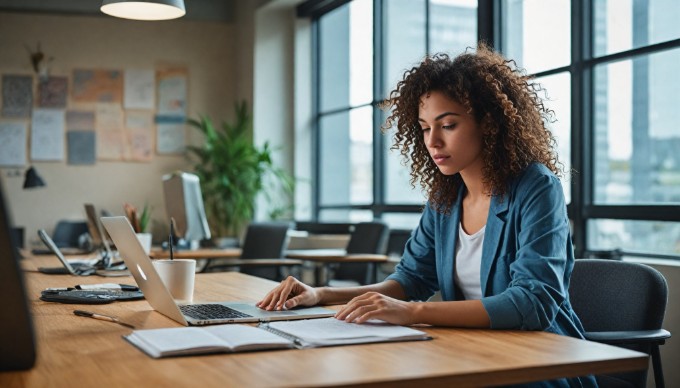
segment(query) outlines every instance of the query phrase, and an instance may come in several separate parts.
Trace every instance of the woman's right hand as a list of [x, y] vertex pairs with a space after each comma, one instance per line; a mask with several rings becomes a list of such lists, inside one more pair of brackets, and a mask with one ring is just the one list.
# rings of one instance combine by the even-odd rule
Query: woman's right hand
[[272, 290], [260, 301], [256, 303], [256, 306], [265, 310], [284, 310], [291, 309], [297, 306], [312, 306], [320, 303], [320, 291], [301, 282], [292, 276], [289, 276], [276, 287]]

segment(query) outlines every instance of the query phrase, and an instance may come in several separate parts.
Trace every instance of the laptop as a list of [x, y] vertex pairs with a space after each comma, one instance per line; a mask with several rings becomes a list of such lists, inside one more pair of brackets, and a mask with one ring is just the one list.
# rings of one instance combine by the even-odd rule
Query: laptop
[[104, 231], [96, 215], [96, 211], [94, 205], [87, 203], [84, 206], [87, 218], [87, 223], [88, 231], [92, 239], [93, 245], [99, 249], [102, 258], [101, 263], [104, 268], [106, 268], [110, 266], [114, 256], [110, 247], [108, 235]]
[[283, 311], [269, 311], [263, 310], [248, 302], [219, 302], [180, 304], [175, 301], [161, 279], [151, 261], [138, 240], [131, 225], [126, 217], [102, 217], [101, 220], [146, 299], [153, 309], [186, 326], [191, 325], [202, 325], [230, 323], [265, 322], [271, 321], [305, 319], [328, 317], [335, 315], [335, 311], [321, 307], [299, 308]]
[[91, 260], [70, 262], [65, 258], [60, 250], [44, 229], [38, 230], [38, 235], [51, 252], [55, 254], [61, 263], [63, 267], [39, 267], [37, 271], [47, 274], [69, 274], [79, 276], [87, 276], [95, 274], [102, 276], [128, 276], [129, 272], [125, 271], [124, 268], [116, 267], [105, 269], [97, 269], [96, 264], [97, 260]]

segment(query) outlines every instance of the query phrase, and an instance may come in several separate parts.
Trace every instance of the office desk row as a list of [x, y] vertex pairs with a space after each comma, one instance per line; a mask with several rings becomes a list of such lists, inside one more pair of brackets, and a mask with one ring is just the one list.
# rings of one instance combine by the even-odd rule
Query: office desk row
[[[390, 262], [391, 258], [386, 255], [376, 254], [347, 254], [343, 249], [309, 249], [289, 250], [285, 252], [285, 258], [277, 259], [252, 259], [238, 260], [242, 251], [238, 248], [228, 248], [224, 249], [206, 249], [177, 251], [172, 255], [176, 258], [188, 258], [200, 260], [226, 259], [221, 262], [220, 266], [230, 265], [235, 267], [240, 266], [262, 266], [283, 265], [287, 266], [302, 264], [303, 261], [314, 263], [315, 285], [325, 284], [324, 269], [327, 264], [334, 263], [366, 263], [373, 264], [370, 269], [373, 282], [378, 282], [377, 264]], [[169, 250], [153, 249], [149, 256], [154, 259], [164, 259], [169, 258]], [[201, 272], [210, 267], [204, 264], [201, 268]]]
[[[114, 387], [157, 386], [348, 386], [356, 385], [401, 387], [422, 384], [433, 386], [482, 386], [517, 383], [568, 376], [645, 369], [648, 363], [646, 355], [624, 349], [542, 332], [499, 331], [422, 327], [435, 339], [431, 341], [372, 344], [300, 350], [286, 350], [159, 359], [152, 359], [125, 341], [121, 336], [130, 333], [130, 329], [108, 322], [75, 316], [72, 310], [79, 308], [116, 316], [140, 329], [176, 327], [177, 323], [152, 310], [147, 301], [117, 302], [112, 304], [83, 306], [43, 302], [38, 299], [41, 290], [48, 287], [58, 287], [106, 282], [110, 279], [95, 276], [47, 275], [33, 271], [36, 267], [48, 263], [46, 257], [23, 259], [38, 345], [36, 366], [32, 370], [0, 373], [0, 387], [44, 387], [99, 386]], [[274, 286], [274, 282], [234, 272], [197, 274], [194, 299], [199, 301], [240, 300], [255, 302]], [[117, 282], [134, 284], [133, 278], [116, 278]]]

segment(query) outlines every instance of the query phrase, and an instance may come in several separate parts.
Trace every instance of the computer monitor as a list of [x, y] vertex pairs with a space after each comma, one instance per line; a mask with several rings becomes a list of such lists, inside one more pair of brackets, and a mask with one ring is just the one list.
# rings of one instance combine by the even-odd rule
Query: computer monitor
[[36, 356], [35, 340], [31, 317], [27, 302], [23, 276], [19, 263], [19, 254], [14, 240], [11, 233], [11, 225], [4, 201], [2, 186], [0, 184], [0, 293], [3, 297], [3, 316], [0, 320], [0, 370], [18, 370], [29, 369], [34, 365]]
[[193, 249], [198, 248], [200, 240], [209, 239], [211, 236], [209, 227], [205, 213], [199, 178], [194, 174], [183, 172], [179, 172], [163, 176], [163, 187], [166, 212], [169, 219], [174, 217], [175, 223], [175, 231], [176, 235], [180, 240], [177, 246]]

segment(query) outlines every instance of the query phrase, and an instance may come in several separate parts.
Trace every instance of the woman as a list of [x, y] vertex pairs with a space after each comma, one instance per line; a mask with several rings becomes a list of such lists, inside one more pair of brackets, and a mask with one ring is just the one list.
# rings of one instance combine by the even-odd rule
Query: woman
[[[419, 224], [406, 245], [403, 257], [395, 272], [381, 283], [361, 287], [341, 288], [312, 288], [289, 276], [256, 305], [267, 310], [346, 302], [335, 318], [358, 323], [373, 319], [404, 325], [421, 323], [442, 326], [506, 329], [541, 330], [581, 338], [583, 329], [569, 302], [568, 288], [574, 260], [565, 201], [559, 180], [560, 166], [554, 148], [556, 142], [544, 123], [552, 115], [536, 93], [542, 89], [501, 56], [482, 45], [473, 53], [465, 53], [452, 60], [444, 54], [429, 57], [406, 73], [389, 97], [393, 111], [384, 127], [396, 126], [395, 147], [411, 164], [411, 183], [419, 182], [429, 197]], [[443, 302], [424, 302], [437, 291], [441, 291]], [[593, 385], [595, 380], [587, 378], [568, 383]]]

